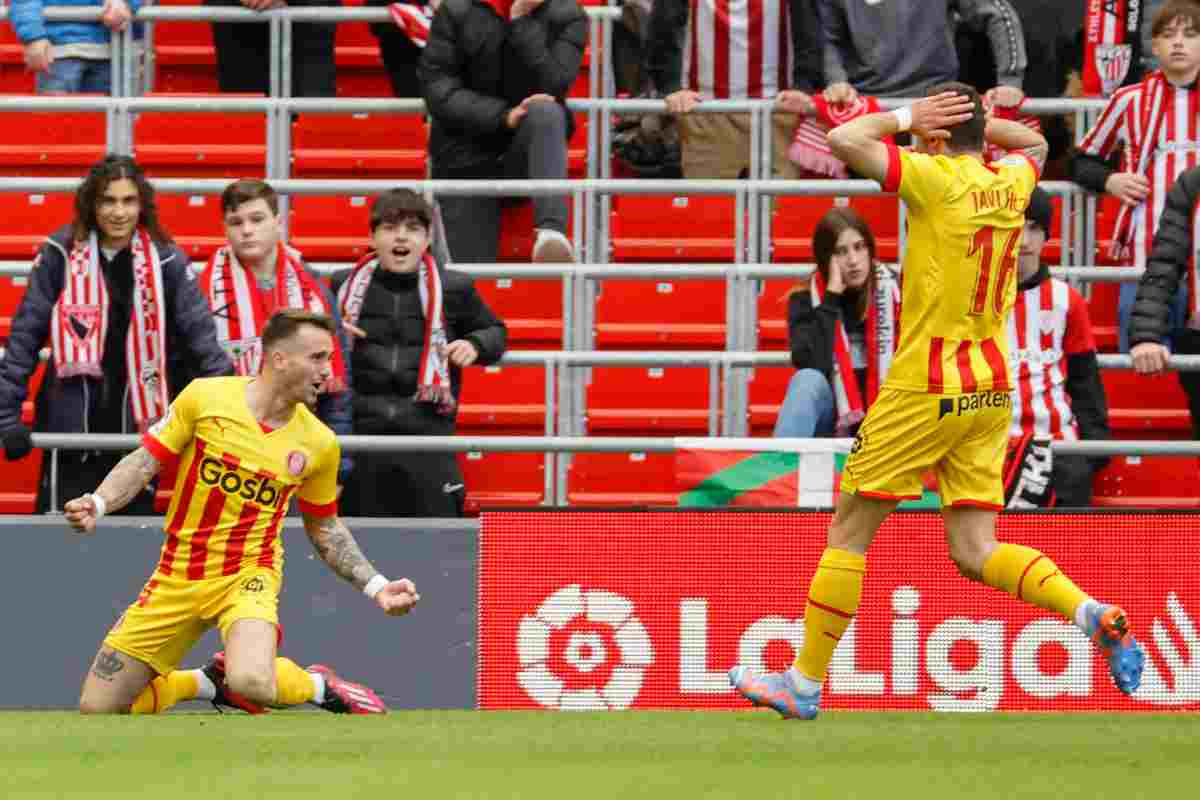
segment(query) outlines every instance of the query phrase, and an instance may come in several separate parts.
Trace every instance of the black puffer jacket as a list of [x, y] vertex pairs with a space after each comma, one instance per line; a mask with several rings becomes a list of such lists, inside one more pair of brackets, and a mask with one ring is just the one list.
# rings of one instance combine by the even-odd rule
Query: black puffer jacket
[[[861, 337], [865, 335], [866, 325], [856, 314], [857, 293], [845, 294], [827, 291], [821, 304], [813, 308], [811, 292], [806, 290], [793, 293], [789, 298], [788, 317], [789, 342], [792, 362], [796, 369], [814, 369], [822, 373], [828, 380], [832, 380], [836, 330], [837, 322], [843, 321], [848, 337]], [[861, 390], [866, 389], [866, 368], [855, 370]]]
[[1192, 240], [1192, 216], [1200, 191], [1200, 166], [1182, 173], [1167, 195], [1144, 274], [1140, 282], [1129, 325], [1129, 339], [1131, 346], [1144, 342], [1162, 343], [1170, 335], [1169, 322], [1171, 304], [1191, 264], [1191, 256], [1196, 245]]
[[[508, 112], [528, 97], [542, 92], [562, 101], [578, 76], [588, 35], [587, 19], [574, 0], [547, 0], [532, 12], [512, 21], [502, 19], [484, 0], [444, 0], [434, 17], [428, 40], [417, 70], [432, 123], [429, 150], [435, 173], [464, 170], [499, 158], [508, 148], [514, 132], [505, 124]], [[573, 134], [573, 116], [568, 114], [568, 138]]]
[[[128, 249], [114, 257], [126, 265], [102, 263], [111, 298], [108, 336], [105, 349], [103, 378], [77, 377], [58, 379], [50, 362], [37, 401], [36, 431], [65, 433], [88, 432], [135, 432], [125, 395], [127, 386], [124, 352], [124, 343], [129, 319], [132, 276]], [[66, 226], [49, 237], [41, 249], [26, 292], [15, 314], [5, 354], [0, 364], [0, 435], [23, 429], [19, 418], [29, 381], [39, 362], [39, 351], [49, 343], [52, 312], [63, 289], [66, 264], [72, 241], [71, 226]], [[174, 245], [157, 245], [161, 263], [165, 308], [168, 387], [173, 398], [192, 378], [234, 374], [231, 361], [219, 344], [210, 308], [191, 274], [187, 256]]]
[[[394, 274], [380, 269], [375, 271], [365, 297], [357, 325], [367, 333], [367, 338], [357, 340], [352, 355], [354, 432], [361, 435], [448, 435], [454, 433], [455, 417], [439, 415], [429, 404], [417, 404], [412, 399], [417, 389], [420, 358], [424, 344], [425, 320], [419, 297], [416, 274]], [[506, 350], [507, 334], [505, 324], [495, 316], [476, 291], [470, 277], [457, 272], [441, 271], [447, 341], [462, 339], [472, 342], [479, 354], [477, 365], [487, 365], [498, 361]], [[452, 388], [456, 399], [461, 391], [462, 371], [451, 365]]]

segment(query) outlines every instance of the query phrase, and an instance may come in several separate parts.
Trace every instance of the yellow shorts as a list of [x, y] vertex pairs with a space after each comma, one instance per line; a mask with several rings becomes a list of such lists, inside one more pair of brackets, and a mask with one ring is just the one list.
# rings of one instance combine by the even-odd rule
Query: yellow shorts
[[122, 615], [104, 640], [105, 645], [147, 664], [160, 674], [165, 674], [178, 667], [188, 652], [206, 631], [217, 625], [224, 638], [232, 624], [241, 619], [262, 619], [278, 627], [278, 597], [281, 586], [281, 577], [270, 569], [244, 570], [237, 575], [201, 580], [192, 580], [155, 574], [149, 579], [138, 598]]
[[899, 500], [920, 498], [923, 489], [922, 478], [930, 469], [936, 473], [943, 507], [966, 506], [999, 509], [1003, 507], [1002, 471], [1012, 413], [1010, 393], [1003, 391], [989, 391], [957, 395], [926, 394], [885, 388], [881, 390], [862, 424], [841, 476], [841, 491], [877, 498]]

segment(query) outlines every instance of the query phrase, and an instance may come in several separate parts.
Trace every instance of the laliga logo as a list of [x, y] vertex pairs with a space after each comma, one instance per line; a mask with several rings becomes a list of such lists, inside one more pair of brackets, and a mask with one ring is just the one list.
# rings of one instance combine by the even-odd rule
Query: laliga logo
[[[1180, 653], [1163, 622], [1156, 616], [1151, 627], [1151, 637], [1162, 659], [1169, 671], [1172, 686], [1168, 686], [1167, 682], [1152, 659], [1146, 658], [1141, 686], [1134, 695], [1136, 699], [1158, 705], [1183, 705], [1200, 702], [1200, 635], [1193, 620], [1188, 614], [1174, 591], [1167, 595], [1167, 612], [1186, 648], [1186, 653]], [[1143, 642], [1144, 648], [1149, 643]]]
[[544, 707], [565, 710], [600, 710], [629, 708], [640, 692], [646, 667], [654, 662], [653, 648], [644, 626], [633, 614], [633, 605], [627, 598], [602, 590], [583, 591], [578, 583], [560, 589], [545, 599], [534, 614], [524, 616], [518, 625], [517, 646], [521, 668], [516, 680], [529, 697]]

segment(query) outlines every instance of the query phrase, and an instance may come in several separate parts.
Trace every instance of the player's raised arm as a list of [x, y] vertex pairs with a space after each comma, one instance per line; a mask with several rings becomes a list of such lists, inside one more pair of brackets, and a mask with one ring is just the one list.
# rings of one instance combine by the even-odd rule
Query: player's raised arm
[[835, 128], [828, 133], [827, 140], [832, 152], [858, 174], [884, 184], [889, 164], [888, 146], [882, 140], [899, 132], [910, 130], [916, 135], [928, 138], [949, 138], [946, 128], [971, 119], [974, 107], [971, 98], [954, 92], [944, 92], [937, 95], [921, 99], [899, 110], [864, 115]]
[[1048, 143], [1042, 135], [1023, 124], [1012, 120], [993, 119], [988, 120], [984, 134], [986, 142], [1007, 151], [1023, 153], [1032, 160], [1040, 176], [1048, 153]]
[[414, 585], [408, 578], [390, 582], [366, 559], [352, 534], [337, 515], [321, 516], [304, 513], [303, 518], [306, 532], [317, 553], [333, 571], [369, 596], [390, 616], [399, 616], [407, 613], [420, 601]]
[[139, 447], [116, 464], [95, 491], [69, 501], [64, 506], [65, 517], [73, 529], [83, 533], [92, 533], [98, 519], [106, 514], [123, 508], [146, 487], [161, 469], [161, 462], [144, 447]]

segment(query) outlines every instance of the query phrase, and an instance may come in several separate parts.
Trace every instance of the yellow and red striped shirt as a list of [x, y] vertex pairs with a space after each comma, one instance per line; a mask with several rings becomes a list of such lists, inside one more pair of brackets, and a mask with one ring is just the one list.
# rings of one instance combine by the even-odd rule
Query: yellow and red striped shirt
[[949, 394], [1010, 390], [1006, 322], [1015, 301], [1017, 256], [1024, 223], [1024, 213], [1039, 176], [1034, 162], [1022, 154], [1011, 154], [989, 165], [972, 156], [935, 156], [904, 151], [890, 144], [885, 190], [899, 193], [907, 205], [907, 243], [901, 270], [902, 291], [899, 345], [884, 386], [899, 390]]
[[166, 536], [156, 573], [193, 580], [238, 574], [242, 569], [256, 567], [282, 571], [283, 551], [279, 533], [293, 493], [297, 495], [301, 512], [321, 516], [336, 515], [337, 470], [341, 452], [335, 434], [302, 404], [298, 404], [288, 424], [267, 433], [249, 409], [245, 391], [251, 377], [224, 377], [193, 380], [171, 404], [166, 415], [145, 434], [142, 444], [160, 461], [179, 459], [175, 489], [166, 517]]

